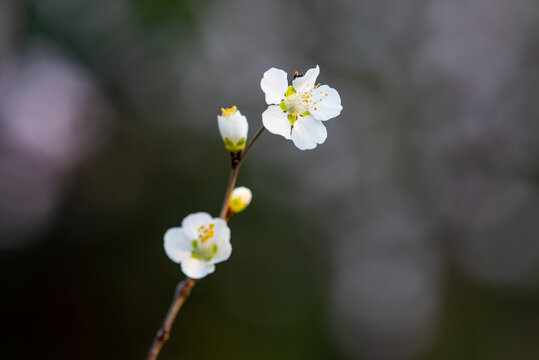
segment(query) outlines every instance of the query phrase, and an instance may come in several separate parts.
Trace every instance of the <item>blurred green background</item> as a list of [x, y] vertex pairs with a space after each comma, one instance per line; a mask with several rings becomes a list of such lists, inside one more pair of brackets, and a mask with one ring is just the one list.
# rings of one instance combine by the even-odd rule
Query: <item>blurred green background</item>
[[265, 132], [241, 168], [238, 185], [249, 186], [255, 196], [247, 211], [231, 219], [233, 252], [230, 260], [217, 266], [216, 272], [198, 284], [182, 310], [159, 359], [475, 359], [539, 359], [539, 134], [539, 3], [532, 0], [305, 1], [81, 0], [0, 0], [0, 259], [2, 279], [1, 359], [141, 359], [145, 355], [171, 301], [176, 284], [183, 278], [179, 266], [165, 257], [162, 234], [194, 211], [218, 214], [228, 177], [229, 159], [218, 133], [216, 119], [221, 107], [237, 106], [250, 122], [251, 137], [258, 128], [266, 105], [258, 82], [272, 65], [291, 73], [320, 65], [319, 81], [339, 90], [344, 108], [339, 117], [327, 123], [328, 140], [313, 151], [300, 151], [289, 141]]

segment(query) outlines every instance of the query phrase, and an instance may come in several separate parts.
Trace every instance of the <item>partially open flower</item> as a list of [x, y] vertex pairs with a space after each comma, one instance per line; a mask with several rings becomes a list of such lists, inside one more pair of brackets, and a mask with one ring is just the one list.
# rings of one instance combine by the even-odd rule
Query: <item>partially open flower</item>
[[252, 192], [246, 187], [238, 187], [233, 190], [229, 200], [229, 207], [233, 213], [238, 213], [244, 210], [250, 203], [252, 199]]
[[180, 227], [169, 228], [164, 236], [164, 248], [167, 255], [172, 261], [181, 264], [181, 269], [186, 276], [196, 279], [202, 278], [215, 271], [215, 264], [227, 260], [231, 254], [232, 248], [230, 242], [230, 230], [225, 221], [219, 218], [212, 218], [208, 213], [202, 212], [197, 213], [191, 214], [184, 218]]
[[271, 132], [292, 140], [297, 147], [302, 150], [312, 149], [324, 142], [327, 136], [327, 131], [322, 122], [329, 120], [339, 115], [342, 109], [340, 96], [336, 90], [326, 85], [314, 85], [320, 71], [318, 66], [315, 68], [309, 69], [304, 76], [298, 76], [293, 80], [292, 85], [288, 86], [287, 74], [283, 70], [272, 68], [265, 72], [261, 81], [261, 87], [265, 94], [265, 98], [269, 107], [262, 115], [264, 127]]
[[246, 117], [242, 115], [236, 106], [229, 108], [222, 108], [222, 115], [218, 115], [218, 125], [221, 136], [222, 137], [227, 150], [233, 153], [237, 153], [245, 148], [248, 131], [248, 123]]

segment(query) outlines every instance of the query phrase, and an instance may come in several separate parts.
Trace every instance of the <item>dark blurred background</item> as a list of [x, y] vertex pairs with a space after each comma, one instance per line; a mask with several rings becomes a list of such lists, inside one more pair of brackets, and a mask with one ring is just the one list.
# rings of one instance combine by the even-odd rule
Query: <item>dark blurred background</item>
[[329, 137], [317, 150], [302, 152], [277, 135], [263, 134], [241, 170], [239, 184], [252, 188], [255, 198], [246, 212], [231, 219], [233, 256], [197, 285], [182, 311], [160, 359], [442, 359], [539, 359], [539, 3], [535, 0], [299, 1], [195, 0], [0, 0], [0, 169], [1, 359], [142, 359], [171, 301], [176, 283], [183, 278], [179, 267], [167, 258], [162, 247], [162, 234], [192, 212], [205, 210], [217, 216], [228, 176], [228, 158], [217, 130], [216, 117], [220, 108], [235, 105], [249, 118], [252, 135], [259, 126], [266, 106], [259, 82], [264, 71], [273, 66], [291, 72], [321, 65], [319, 81], [339, 90], [344, 108], [341, 116], [327, 123]]

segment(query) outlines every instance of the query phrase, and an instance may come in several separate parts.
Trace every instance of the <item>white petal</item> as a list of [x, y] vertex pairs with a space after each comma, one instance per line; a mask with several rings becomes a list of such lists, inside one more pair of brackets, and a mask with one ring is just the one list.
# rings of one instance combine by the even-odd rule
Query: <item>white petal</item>
[[215, 270], [215, 265], [209, 263], [205, 261], [199, 260], [195, 258], [190, 257], [182, 262], [181, 265], [182, 272], [187, 276], [194, 279], [199, 279], [204, 277], [209, 274], [213, 273]]
[[249, 205], [252, 199], [252, 193], [250, 189], [246, 187], [242, 186], [241, 186], [233, 189], [233, 190], [230, 197], [232, 199], [239, 198], [237, 197], [241, 198], [241, 202], [247, 206]]
[[284, 99], [286, 91], [288, 87], [287, 73], [282, 70], [275, 68], [271, 68], [265, 72], [261, 81], [260, 85], [265, 94], [265, 99], [267, 104], [278, 104]]
[[164, 236], [164, 248], [167, 255], [173, 262], [179, 263], [191, 256], [192, 250], [191, 240], [185, 235], [182, 228], [177, 227], [175, 228], [168, 229]]
[[294, 79], [292, 84], [294, 88], [298, 93], [314, 88], [315, 83], [320, 71], [318, 65], [314, 68], [310, 69], [306, 72], [304, 76]]
[[213, 238], [215, 243], [219, 244], [218, 245], [222, 242], [230, 242], [230, 230], [225, 220], [218, 218], [216, 218], [212, 221], [215, 225], [214, 232], [214, 236]]
[[213, 238], [214, 243], [217, 247], [217, 251], [213, 258], [209, 261], [212, 263], [216, 263], [221, 262], [227, 260], [230, 256], [232, 249], [230, 242], [230, 230], [227, 225], [225, 221], [221, 219], [215, 219], [214, 240]]
[[248, 122], [245, 116], [241, 115], [241, 114], [238, 110], [237, 113], [233, 115], [234, 116], [230, 119], [232, 120], [231, 126], [232, 132], [231, 140], [237, 143], [240, 139], [244, 137], [247, 138], [248, 130]]
[[325, 127], [321, 121], [317, 120], [310, 116], [306, 117], [300, 118], [296, 121], [292, 130], [292, 139], [294, 143], [299, 149], [303, 150], [307, 150], [315, 148], [319, 144], [323, 143], [327, 137], [327, 131]]
[[317, 88], [312, 91], [312, 98], [313, 102], [310, 106], [309, 111], [315, 119], [325, 121], [335, 117], [339, 115], [342, 109], [340, 96], [336, 90], [326, 85], [324, 85]]
[[292, 127], [287, 117], [287, 114], [283, 112], [281, 108], [275, 105], [270, 105], [266, 111], [262, 115], [262, 120], [264, 125], [266, 129], [272, 133], [280, 135], [287, 139], [291, 139], [290, 134]]
[[219, 115], [217, 117], [218, 122], [218, 126], [220, 134], [223, 139], [228, 138], [226, 137], [230, 138], [231, 134], [230, 129], [228, 125], [227, 118], [223, 116]]
[[240, 111], [236, 111], [236, 113], [228, 117], [218, 115], [218, 125], [220, 134], [223, 139], [228, 138], [236, 143], [243, 137], [247, 138], [248, 128], [248, 122], [245, 116], [241, 115]]
[[194, 213], [187, 216], [183, 219], [182, 224], [182, 228], [185, 234], [189, 239], [193, 240], [198, 238], [198, 230], [201, 225], [207, 226], [213, 219], [208, 213], [204, 212], [197, 212], [199, 213]]
[[217, 251], [214, 256], [210, 261], [212, 263], [218, 263], [227, 260], [230, 256], [232, 251], [232, 247], [230, 242], [223, 242], [222, 244], [218, 245], [217, 246]]

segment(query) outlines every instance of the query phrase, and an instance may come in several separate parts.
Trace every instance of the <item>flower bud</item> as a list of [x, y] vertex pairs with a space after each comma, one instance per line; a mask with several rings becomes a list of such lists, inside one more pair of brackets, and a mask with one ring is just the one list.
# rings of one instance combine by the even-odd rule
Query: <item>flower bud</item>
[[246, 187], [238, 187], [233, 190], [229, 200], [229, 207], [233, 213], [238, 213], [242, 211], [250, 204], [252, 197], [252, 192]]
[[219, 131], [223, 140], [227, 150], [233, 153], [237, 153], [243, 150], [246, 144], [248, 129], [248, 123], [246, 117], [242, 115], [235, 105], [231, 108], [222, 108], [222, 115], [218, 115], [218, 123]]

